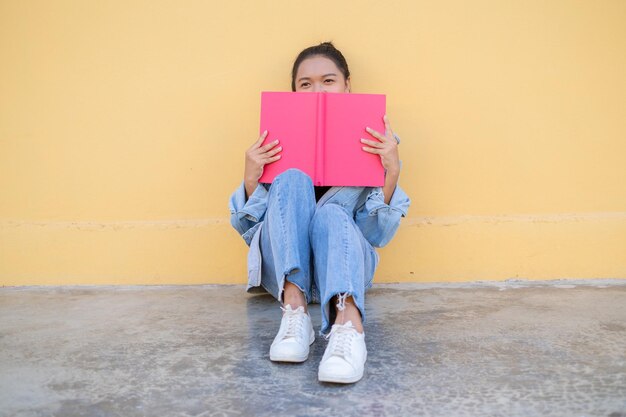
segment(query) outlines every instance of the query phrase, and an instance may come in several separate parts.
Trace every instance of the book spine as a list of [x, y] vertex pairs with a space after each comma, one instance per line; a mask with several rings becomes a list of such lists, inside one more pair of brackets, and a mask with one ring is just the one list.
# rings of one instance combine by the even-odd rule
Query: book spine
[[315, 164], [314, 185], [319, 186], [324, 185], [324, 171], [325, 149], [326, 131], [325, 127], [326, 121], [326, 93], [318, 93], [317, 105], [316, 130]]

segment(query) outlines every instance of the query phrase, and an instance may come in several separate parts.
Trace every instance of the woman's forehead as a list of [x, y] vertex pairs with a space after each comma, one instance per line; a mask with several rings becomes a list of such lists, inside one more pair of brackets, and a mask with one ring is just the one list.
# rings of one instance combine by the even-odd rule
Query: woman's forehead
[[298, 68], [297, 75], [297, 79], [304, 78], [309, 78], [322, 76], [332, 74], [341, 75], [341, 72], [334, 62], [330, 59], [326, 57], [317, 55], [306, 59], [301, 62]]

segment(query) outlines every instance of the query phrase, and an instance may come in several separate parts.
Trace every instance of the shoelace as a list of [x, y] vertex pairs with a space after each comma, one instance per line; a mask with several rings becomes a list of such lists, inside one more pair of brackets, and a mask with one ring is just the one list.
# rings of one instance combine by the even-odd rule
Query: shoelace
[[288, 309], [280, 307], [287, 319], [287, 329], [283, 337], [283, 339], [290, 337], [296, 338], [300, 334], [300, 330], [303, 325], [303, 313], [297, 310], [292, 310], [291, 307]]
[[328, 348], [331, 356], [340, 356], [346, 359], [346, 354], [350, 352], [352, 340], [356, 332], [356, 328], [349, 322], [342, 325], [337, 324], [333, 325], [330, 333], [324, 337], [326, 340], [330, 339], [329, 346]]

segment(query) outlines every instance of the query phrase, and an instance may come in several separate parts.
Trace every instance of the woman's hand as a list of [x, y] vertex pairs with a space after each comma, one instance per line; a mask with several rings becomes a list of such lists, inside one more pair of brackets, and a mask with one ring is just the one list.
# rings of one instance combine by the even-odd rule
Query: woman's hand
[[385, 127], [385, 131], [384, 135], [368, 127], [365, 129], [368, 133], [378, 140], [361, 139], [361, 142], [366, 145], [362, 149], [367, 152], [379, 155], [381, 159], [381, 162], [387, 173], [398, 174], [400, 169], [400, 163], [398, 149], [398, 144], [395, 138], [387, 116], [385, 115], [383, 119]]
[[266, 129], [256, 142], [246, 151], [245, 156], [244, 182], [247, 198], [251, 195], [257, 187], [259, 178], [262, 176], [264, 167], [265, 165], [276, 161], [282, 156], [278, 153], [283, 150], [281, 146], [277, 146], [279, 142], [278, 139], [263, 146], [261, 145], [267, 136], [268, 132]]
[[381, 159], [381, 162], [386, 171], [385, 176], [385, 183], [382, 189], [384, 196], [384, 200], [385, 204], [389, 204], [396, 187], [400, 171], [400, 163], [398, 149], [398, 143], [395, 138], [388, 119], [387, 114], [383, 118], [385, 129], [385, 134], [383, 135], [367, 126], [366, 131], [378, 140], [361, 139], [361, 142], [369, 146], [364, 146], [362, 149], [367, 152], [379, 155]]

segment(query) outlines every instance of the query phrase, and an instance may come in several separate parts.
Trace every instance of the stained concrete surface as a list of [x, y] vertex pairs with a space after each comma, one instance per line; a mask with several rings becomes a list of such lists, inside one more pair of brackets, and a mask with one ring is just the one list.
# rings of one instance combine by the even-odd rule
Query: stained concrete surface
[[[281, 312], [272, 296], [246, 294], [242, 286], [140, 287], [29, 287], [0, 289], [0, 416], [298, 416], [585, 416], [626, 417], [626, 280], [605, 281], [558, 281], [534, 283], [521, 281], [456, 285], [395, 284], [377, 285], [367, 293], [366, 341], [369, 353], [364, 379], [350, 386], [317, 382], [317, 367], [327, 342], [318, 336], [308, 360], [302, 364], [273, 364], [269, 359], [269, 347], [278, 328]], [[319, 304], [310, 307], [316, 331], [320, 324]]]

